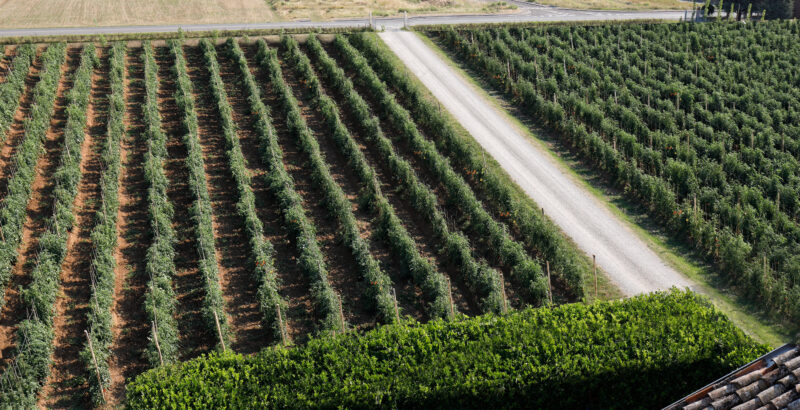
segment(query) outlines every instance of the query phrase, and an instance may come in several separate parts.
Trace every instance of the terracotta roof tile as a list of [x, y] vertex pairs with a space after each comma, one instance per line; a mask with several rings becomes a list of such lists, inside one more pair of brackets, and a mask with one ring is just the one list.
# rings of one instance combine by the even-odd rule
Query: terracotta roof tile
[[785, 345], [728, 375], [668, 407], [669, 410], [696, 410], [712, 408], [716, 410], [773, 410], [800, 410], [800, 347], [793, 345]]

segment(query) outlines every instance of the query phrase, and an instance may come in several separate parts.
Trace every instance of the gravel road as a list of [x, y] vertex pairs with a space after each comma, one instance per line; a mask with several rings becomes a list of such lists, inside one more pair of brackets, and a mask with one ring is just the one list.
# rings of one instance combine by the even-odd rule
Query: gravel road
[[393, 50], [444, 106], [500, 164], [523, 189], [568, 236], [587, 254], [596, 254], [598, 264], [627, 296], [676, 287], [694, 287], [689, 280], [670, 267], [653, 251], [621, 220], [602, 203], [569, 175], [562, 165], [554, 159], [541, 147], [527, 139], [493, 106], [439, 56], [412, 32], [389, 31], [379, 34], [384, 42]]

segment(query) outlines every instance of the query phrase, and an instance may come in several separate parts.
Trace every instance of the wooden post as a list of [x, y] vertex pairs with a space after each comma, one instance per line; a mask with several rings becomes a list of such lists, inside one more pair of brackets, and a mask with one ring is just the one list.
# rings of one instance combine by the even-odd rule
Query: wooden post
[[696, 194], [693, 194], [693, 209], [694, 213], [697, 213], [698, 209], [697, 205], [697, 201]]
[[549, 261], [546, 261], [546, 267], [548, 283], [549, 297], [550, 304], [552, 305], [553, 301], [552, 289], [551, 280], [550, 270]]
[[596, 255], [592, 254], [593, 260], [593, 270], [595, 286], [595, 301], [597, 301], [598, 297], [598, 280], [597, 276], [596, 259]]
[[340, 294], [339, 296], [339, 312], [341, 327], [341, 331], [343, 335], [345, 332], [345, 323], [343, 313], [342, 299]]
[[217, 312], [213, 311], [214, 316], [217, 330], [218, 332], [220, 342], [222, 346], [224, 352], [226, 351], [226, 347], [224, 341], [223, 335], [221, 329]]
[[452, 291], [451, 282], [449, 278], [450, 277], [446, 277], [447, 281], [449, 299], [450, 311], [450, 315], [452, 319], [454, 316], [454, 311], [453, 302]]
[[399, 311], [397, 299], [396, 294], [396, 289], [393, 288], [392, 290], [392, 294], [393, 298], [395, 315], [396, 321], [397, 322], [399, 323], [400, 319], [399, 318]]
[[408, 20], [407, 11], [404, 11], [404, 28], [407, 28], [408, 26]]
[[98, 385], [100, 389], [102, 398], [105, 403], [106, 399], [101, 376], [100, 372], [94, 349], [93, 348], [93, 344], [90, 336], [88, 330], [85, 329], [84, 332], [87, 338], [88, 343], [92, 357], [98, 381]]
[[503, 303], [503, 313], [507, 313], [508, 311], [506, 294], [504, 284], [504, 278], [502, 273], [499, 273], [499, 276], [501, 288]]
[[163, 366], [164, 363], [162, 353], [160, 348], [160, 344], [158, 338], [157, 326], [153, 320], [152, 325], [154, 340], [159, 356], [160, 364]]
[[5, 241], [5, 240], [3, 232], [2, 225], [0, 225], [0, 238], [4, 243]]
[[369, 22], [370, 28], [372, 28], [374, 27], [373, 14], [371, 10], [369, 13]]
[[286, 346], [286, 339], [284, 333], [284, 326], [283, 324], [281, 312], [280, 305], [276, 303], [276, 308], [278, 316], [279, 327], [283, 346]]

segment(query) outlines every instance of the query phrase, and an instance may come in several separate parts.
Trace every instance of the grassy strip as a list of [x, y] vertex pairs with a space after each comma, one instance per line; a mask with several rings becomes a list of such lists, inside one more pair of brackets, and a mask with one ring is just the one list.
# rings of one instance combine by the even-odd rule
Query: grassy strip
[[[100, 182], [101, 204], [95, 217], [96, 223], [91, 234], [93, 257], [91, 264], [93, 283], [92, 294], [88, 305], [87, 320], [89, 336], [97, 358], [97, 364], [101, 375], [99, 380], [93, 376], [89, 378], [90, 393], [94, 403], [102, 403], [101, 388], [107, 388], [110, 384], [109, 361], [113, 339], [111, 307], [114, 301], [114, 293], [116, 261], [114, 255], [117, 244], [117, 218], [119, 207], [118, 193], [121, 165], [120, 144], [125, 131], [124, 120], [125, 105], [123, 80], [126, 48], [124, 43], [116, 42], [110, 48], [108, 57], [110, 66], [109, 79], [111, 94], [109, 98], [108, 119], [105, 144], [102, 149], [101, 162], [104, 167]], [[95, 370], [88, 342], [81, 353], [81, 358], [90, 374]]]
[[[466, 141], [436, 105], [425, 97], [421, 87], [402, 71], [387, 49], [379, 44], [375, 38], [364, 35], [353, 35], [353, 41], [375, 67], [378, 74], [389, 84], [399, 91], [398, 95], [402, 98], [414, 119], [427, 130], [437, 149], [444, 153], [464, 179], [471, 181], [476, 190], [484, 192], [487, 199], [485, 206], [506, 221], [496, 228], [515, 232], [518, 240], [524, 242], [527, 248], [539, 253], [543, 259], [549, 260], [554, 274], [561, 277], [574, 295], [579, 296], [583, 293], [583, 279], [589, 274], [581, 260], [581, 253], [565, 239], [558, 228], [527, 201], [518, 198], [502, 173], [492, 172], [484, 160], [484, 153]], [[487, 211], [483, 217], [491, 219]]]
[[222, 338], [219, 342], [231, 346], [231, 333], [224, 309], [224, 300], [222, 294], [216, 257], [212, 219], [212, 209], [205, 172], [203, 156], [198, 134], [198, 121], [193, 94], [193, 86], [186, 70], [186, 64], [183, 53], [182, 41], [169, 41], [169, 47], [174, 59], [173, 73], [176, 77], [177, 88], [175, 98], [178, 108], [182, 113], [182, 122], [184, 129], [183, 141], [188, 151], [186, 165], [189, 172], [189, 185], [196, 197], [191, 210], [194, 222], [199, 260], [198, 265], [204, 279], [203, 316], [210, 333], [216, 333], [216, 323], [219, 323]]
[[[325, 331], [335, 331], [343, 326], [338, 313], [340, 301], [328, 281], [326, 267], [316, 239], [315, 227], [308, 218], [302, 206], [302, 199], [294, 188], [294, 182], [284, 167], [281, 150], [268, 108], [264, 105], [260, 91], [248, 69], [245, 73], [249, 103], [252, 111], [256, 117], [256, 128], [259, 138], [262, 157], [269, 171], [264, 176], [268, 185], [278, 200], [286, 227], [293, 237], [299, 255], [298, 262], [302, 272], [307, 275], [312, 285], [311, 291], [318, 317], [320, 330]], [[269, 49], [263, 39], [258, 41], [257, 65], [269, 75], [270, 83], [276, 94], [280, 95], [280, 89], [288, 87], [283, 80], [275, 51]]]
[[504, 316], [487, 315], [456, 321], [433, 321], [423, 325], [407, 324], [384, 326], [360, 336], [315, 339], [305, 346], [293, 349], [269, 348], [254, 356], [217, 355], [151, 371], [137, 378], [127, 389], [129, 408], [231, 407], [394, 408], [585, 408], [589, 402], [616, 408], [661, 408], [709, 381], [709, 375], [724, 374], [752, 360], [769, 350], [746, 336], [701, 297], [689, 292], [678, 291], [640, 296], [622, 301], [563, 305], [555, 308], [527, 309]]
[[[434, 269], [431, 262], [421, 256], [417, 245], [396, 215], [392, 206], [382, 193], [375, 173], [368, 163], [364, 154], [340, 119], [339, 109], [334, 101], [323, 92], [319, 81], [315, 77], [311, 79], [306, 79], [311, 88], [313, 97], [331, 132], [331, 137], [342, 154], [346, 158], [362, 184], [360, 199], [376, 216], [376, 234], [380, 235], [400, 261], [402, 267], [422, 289], [429, 301], [427, 308], [428, 315], [433, 318], [446, 317], [449, 313], [449, 297], [445, 277]], [[321, 75], [338, 94], [342, 95], [346, 102], [346, 108], [354, 113], [365, 133], [372, 134], [380, 133], [378, 120], [370, 115], [368, 106], [353, 88], [352, 83], [343, 71], [327, 53], [314, 35], [310, 35], [306, 41], [311, 56], [322, 68]]]
[[[264, 236], [264, 228], [256, 213], [255, 197], [251, 187], [251, 179], [247, 170], [228, 99], [221, 76], [215, 48], [208, 39], [204, 39], [200, 43], [209, 73], [213, 97], [220, 115], [221, 126], [226, 144], [226, 154], [231, 171], [237, 186], [237, 211], [244, 221], [245, 230], [249, 239], [249, 252], [253, 278], [259, 285], [259, 308], [263, 315], [262, 319], [265, 325], [272, 328], [276, 340], [282, 340], [284, 333], [278, 317], [279, 309], [286, 306], [277, 291], [273, 245]], [[246, 61], [236, 43], [229, 40], [226, 47], [237, 62], [246, 66]]]
[[145, 98], [143, 113], [145, 130], [144, 135], [148, 148], [146, 153], [144, 166], [147, 185], [148, 216], [152, 239], [146, 255], [145, 270], [149, 276], [148, 289], [145, 295], [145, 310], [151, 323], [151, 332], [145, 355], [151, 366], [155, 367], [162, 363], [172, 363], [178, 361], [179, 345], [177, 322], [175, 318], [177, 301], [173, 287], [173, 279], [176, 274], [174, 245], [178, 240], [172, 225], [174, 211], [167, 195], [168, 181], [162, 165], [168, 156], [166, 145], [166, 136], [161, 127], [161, 119], [158, 107], [158, 87], [157, 68], [151, 44], [147, 41], [143, 45], [144, 52]]
[[[483, 261], [477, 262], [473, 255], [468, 239], [461, 232], [449, 230], [444, 214], [439, 210], [435, 193], [421, 182], [410, 164], [396, 153], [391, 141], [383, 135], [378, 126], [365, 136], [375, 145], [392, 172], [396, 182], [401, 185], [411, 200], [411, 204], [430, 224], [440, 246], [440, 251], [448, 257], [461, 271], [471, 291], [480, 298], [480, 303], [483, 311], [502, 312], [504, 305], [499, 275]], [[385, 91], [385, 85], [375, 78], [375, 74], [357, 50], [350, 45], [346, 38], [337, 35], [335, 42], [336, 47], [351, 68], [357, 73], [356, 78], [370, 82], [368, 85]], [[365, 119], [370, 119], [369, 111], [355, 113]]]
[[[311, 133], [292, 93], [288, 86], [281, 90], [281, 97], [284, 111], [288, 119], [290, 129], [296, 138], [298, 148], [308, 155], [312, 169], [312, 181], [316, 187], [322, 191], [324, 196], [324, 204], [329, 214], [338, 224], [337, 236], [350, 250], [357, 264], [359, 272], [365, 281], [369, 284], [365, 293], [373, 309], [377, 311], [380, 321], [391, 322], [395, 320], [394, 304], [390, 291], [393, 285], [392, 281], [381, 268], [370, 252], [368, 243], [362, 238], [358, 222], [352, 211], [351, 204], [340, 187], [333, 178], [329, 168], [321, 154], [319, 145]], [[307, 57], [299, 49], [296, 41], [290, 35], [282, 38], [287, 63], [296, 68], [308, 89], [313, 89], [316, 83], [316, 92], [320, 92], [319, 83]]]
[[18, 46], [17, 53], [13, 61], [11, 69], [5, 80], [0, 86], [0, 143], [5, 140], [6, 134], [12, 123], [15, 114], [20, 104], [20, 97], [25, 89], [25, 81], [36, 54], [36, 47], [29, 44]]
[[[88, 104], [91, 90], [92, 71], [97, 59], [94, 45], [86, 45], [83, 51], [80, 66], [73, 78], [73, 87], [67, 95], [67, 119], [64, 131], [64, 146], [59, 159], [59, 164], [54, 174], [53, 213], [48, 223], [48, 229], [40, 238], [36, 264], [31, 273], [31, 283], [21, 294], [21, 300], [27, 305], [30, 316], [19, 323], [17, 342], [18, 350], [14, 361], [5, 372], [13, 375], [3, 377], [8, 383], [3, 383], [1, 395], [9, 407], [35, 407], [38, 392], [50, 373], [55, 335], [53, 331], [54, 308], [61, 284], [60, 278], [61, 266], [67, 252], [67, 239], [75, 221], [73, 205], [81, 178], [81, 147], [85, 137]], [[39, 150], [49, 128], [61, 73], [60, 68], [65, 58], [65, 44], [58, 44], [48, 49], [42, 57], [44, 70], [41, 81], [34, 92], [34, 107], [41, 103], [44, 108], [35, 111], [26, 125], [27, 134], [39, 139]]]

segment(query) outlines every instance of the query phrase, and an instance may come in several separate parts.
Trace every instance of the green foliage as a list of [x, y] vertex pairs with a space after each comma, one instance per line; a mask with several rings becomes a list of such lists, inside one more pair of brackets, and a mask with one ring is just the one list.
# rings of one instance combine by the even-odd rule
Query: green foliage
[[[324, 332], [339, 330], [343, 325], [338, 314], [340, 301], [327, 279], [327, 270], [317, 240], [314, 226], [307, 216], [302, 204], [302, 199], [294, 188], [294, 182], [284, 167], [282, 154], [268, 109], [262, 101], [261, 92], [249, 70], [242, 67], [249, 102], [252, 113], [256, 117], [255, 126], [259, 139], [262, 158], [269, 171], [263, 176], [278, 201], [285, 225], [293, 237], [295, 245], [299, 255], [298, 264], [302, 272], [308, 277], [312, 287], [311, 292], [319, 322], [319, 329]], [[273, 91], [279, 97], [291, 94], [282, 75], [275, 51], [269, 49], [263, 40], [259, 40], [256, 60], [259, 68], [266, 73]]]
[[198, 134], [198, 119], [195, 106], [192, 83], [186, 71], [186, 64], [183, 54], [182, 42], [173, 40], [168, 42], [174, 61], [172, 69], [177, 84], [175, 98], [176, 104], [182, 115], [183, 133], [183, 142], [187, 149], [186, 166], [189, 172], [189, 186], [195, 196], [195, 200], [191, 208], [192, 218], [195, 224], [199, 269], [204, 279], [203, 315], [207, 329], [213, 334], [217, 333], [216, 324], [218, 320], [225, 346], [231, 346], [231, 334], [224, 308], [225, 303], [222, 294], [217, 263], [212, 218], [212, 209], [206, 176], [202, 150]]
[[[54, 342], [53, 323], [55, 312], [55, 304], [61, 284], [60, 278], [61, 266], [67, 252], [67, 240], [74, 223], [73, 205], [81, 178], [81, 147], [84, 140], [93, 69], [97, 61], [94, 45], [86, 45], [83, 50], [80, 65], [72, 79], [73, 85], [67, 95], [66, 123], [64, 127], [64, 143], [59, 159], [59, 164], [53, 175], [53, 212], [47, 224], [48, 228], [39, 239], [39, 249], [35, 265], [30, 274], [31, 282], [21, 293], [21, 300], [28, 307], [29, 317], [21, 321], [18, 330], [16, 355], [2, 377], [0, 396], [9, 407], [34, 407], [38, 392], [49, 374]], [[25, 125], [26, 136], [38, 139], [36, 146], [38, 153], [49, 129], [63, 63], [65, 58], [65, 45], [60, 43], [51, 46], [42, 56], [43, 68], [40, 81], [34, 89], [33, 113]]]
[[6, 134], [12, 123], [15, 114], [19, 106], [21, 96], [25, 88], [25, 81], [36, 54], [36, 47], [31, 44], [26, 44], [18, 46], [11, 68], [4, 81], [0, 86], [0, 143], [5, 140]]
[[[391, 205], [381, 191], [377, 177], [360, 148], [340, 119], [339, 109], [330, 97], [324, 94], [318, 80], [308, 80], [311, 84], [313, 98], [331, 131], [330, 135], [337, 147], [353, 169], [361, 183], [360, 201], [376, 214], [375, 234], [379, 235], [388, 245], [406, 274], [410, 274], [414, 281], [420, 286], [429, 302], [427, 306], [428, 315], [433, 318], [446, 317], [449, 313], [449, 296], [445, 277], [433, 268], [432, 264], [420, 254], [417, 244], [404, 227]], [[353, 84], [343, 71], [327, 53], [315, 36], [311, 35], [306, 39], [310, 55], [321, 68], [321, 76], [335, 92], [343, 97], [345, 101], [344, 109], [352, 113], [361, 127], [362, 133], [378, 138], [381, 132], [376, 118], [371, 115], [368, 105], [353, 88]]]
[[800, 127], [798, 80], [800, 76], [798, 26], [791, 22], [772, 22], [750, 26], [715, 24], [699, 24], [499, 29], [473, 32], [448, 30], [432, 33], [471, 67], [485, 74], [488, 82], [509, 95], [521, 108], [552, 128], [567, 143], [626, 192], [629, 197], [647, 207], [664, 226], [718, 264], [742, 292], [761, 301], [774, 313], [800, 318], [800, 259], [794, 253], [800, 241], [800, 173]]
[[[368, 284], [366, 295], [373, 309], [377, 311], [380, 321], [391, 322], [395, 320], [394, 303], [390, 290], [393, 284], [391, 279], [383, 272], [371, 253], [367, 241], [362, 237], [358, 223], [352, 211], [351, 203], [331, 174], [329, 168], [321, 154], [319, 145], [310, 132], [294, 97], [288, 88], [284, 88], [284, 93], [280, 97], [292, 132], [299, 149], [309, 157], [312, 171], [311, 179], [315, 186], [323, 192], [324, 204], [329, 214], [338, 224], [337, 234], [342, 242], [349, 248], [358, 266], [359, 273]], [[286, 61], [297, 69], [303, 84], [311, 89], [318, 106], [321, 97], [328, 101], [322, 116], [327, 116], [329, 123], [336, 106], [323, 94], [318, 80], [307, 58], [299, 49], [295, 40], [289, 36], [282, 36], [282, 43], [286, 51]], [[342, 125], [340, 121], [338, 131], [345, 132]]]
[[769, 349], [757, 344], [735, 327], [705, 299], [689, 292], [675, 291], [636, 297], [625, 301], [564, 305], [556, 308], [528, 309], [501, 317], [490, 315], [455, 321], [436, 320], [423, 325], [408, 323], [384, 326], [360, 336], [354, 334], [313, 340], [304, 347], [267, 349], [254, 356], [216, 355], [146, 372], [126, 387], [129, 408], [234, 407], [283, 408], [287, 407], [404, 408], [585, 408], [601, 405], [605, 408], [660, 408], [720, 375], [751, 361]]
[[[399, 69], [386, 48], [379, 45], [372, 36], [354, 35], [350, 38], [361, 50], [383, 80], [397, 90], [396, 94], [415, 121], [452, 165], [454, 171], [461, 172], [462, 182], [453, 173], [441, 177], [457, 203], [472, 207], [468, 211], [474, 218], [473, 226], [487, 230], [478, 232], [492, 242], [487, 246], [498, 249], [497, 258], [514, 267], [521, 281], [525, 281], [535, 295], [543, 291], [544, 284], [539, 278], [541, 273], [526, 256], [517, 242], [524, 243], [529, 251], [550, 262], [553, 274], [562, 278], [573, 296], [581, 297], [584, 277], [588, 274], [579, 262], [581, 257], [575, 247], [568, 243], [557, 226], [542, 216], [539, 210], [514, 197], [507, 180], [492, 172], [486, 166], [483, 152], [472, 147], [460, 136], [437, 105], [425, 97], [421, 88]], [[462, 181], [467, 181], [475, 192], [483, 193], [485, 211], [477, 207], [474, 201], [468, 198], [468, 188]], [[446, 160], [431, 158], [427, 160], [434, 166]], [[492, 213], [501, 223], [491, 222], [488, 211]], [[513, 240], [504, 230], [514, 234]], [[428, 151], [435, 152], [432, 146]]]
[[[121, 166], [120, 145], [125, 131], [124, 120], [125, 107], [124, 92], [124, 69], [126, 48], [124, 43], [118, 42], [111, 46], [108, 52], [110, 93], [108, 103], [108, 120], [101, 155], [103, 170], [100, 181], [100, 192], [101, 202], [95, 217], [95, 224], [91, 234], [93, 253], [91, 265], [92, 279], [94, 283], [86, 317], [88, 330], [97, 359], [97, 364], [100, 371], [100, 379], [90, 376], [89, 381], [92, 399], [96, 403], [102, 403], [101, 387], [106, 389], [110, 384], [109, 361], [112, 354], [111, 349], [113, 338], [111, 309], [114, 299], [115, 272], [116, 262], [114, 254], [117, 246], [117, 217], [120, 205], [118, 195]], [[89, 374], [95, 375], [94, 363], [87, 341], [81, 353], [81, 357]]]
[[[499, 312], [503, 310], [502, 290], [499, 275], [483, 261], [478, 262], [473, 256], [469, 241], [461, 232], [451, 231], [443, 212], [439, 209], [437, 197], [434, 192], [420, 181], [411, 165], [396, 153], [392, 143], [376, 126], [373, 132], [365, 136], [376, 148], [382, 159], [387, 165], [396, 183], [401, 187], [415, 209], [430, 225], [443, 254], [459, 269], [471, 291], [479, 297], [482, 310], [486, 312]], [[345, 37], [337, 36], [334, 43], [338, 52], [342, 55], [346, 65], [356, 73], [355, 79], [366, 87], [374, 94], [383, 96], [386, 110], [399, 116], [400, 129], [415, 130], [415, 126], [411, 120], [401, 116], [404, 112], [386, 90], [385, 85], [377, 77], [364, 58], [356, 49], [351, 46]], [[369, 115], [363, 112], [362, 116]]]
[[145, 99], [143, 110], [143, 122], [146, 130], [142, 134], [147, 145], [144, 167], [147, 190], [148, 214], [151, 237], [151, 243], [146, 254], [145, 271], [149, 278], [144, 302], [148, 320], [153, 324], [145, 355], [151, 366], [159, 366], [161, 362], [170, 363], [178, 361], [179, 343], [177, 323], [175, 317], [177, 301], [172, 285], [176, 273], [174, 244], [178, 241], [172, 225], [174, 210], [167, 196], [168, 181], [164, 171], [163, 164], [168, 155], [166, 147], [166, 136], [161, 127], [161, 118], [158, 108], [158, 83], [157, 68], [152, 46], [149, 42], [143, 42], [143, 50]]

